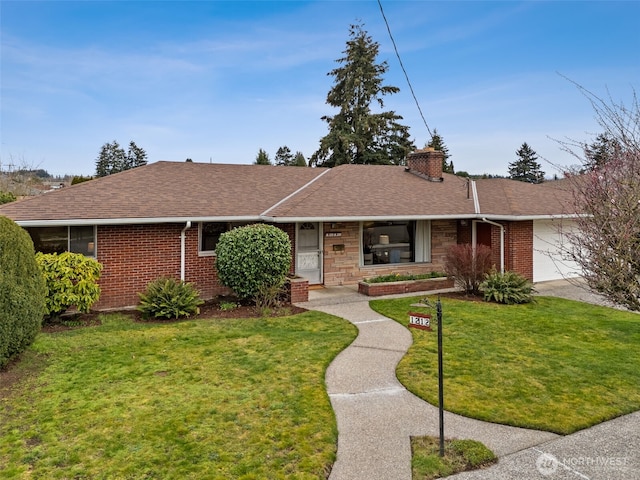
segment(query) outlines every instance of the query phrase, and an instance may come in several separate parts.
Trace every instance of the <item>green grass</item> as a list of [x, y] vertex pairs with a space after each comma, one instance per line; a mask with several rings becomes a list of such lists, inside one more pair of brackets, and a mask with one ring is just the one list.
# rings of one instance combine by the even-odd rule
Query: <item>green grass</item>
[[444, 457], [439, 457], [439, 438], [426, 436], [428, 437], [411, 437], [412, 461], [412, 478], [418, 480], [428, 480], [440, 478], [464, 471], [486, 467], [496, 462], [497, 458], [491, 451], [480, 442], [472, 440], [444, 440]]
[[[503, 305], [443, 298], [444, 406], [446, 410], [482, 420], [567, 434], [624, 414], [640, 410], [640, 315], [558, 298], [538, 297], [535, 303], [520, 305]], [[397, 368], [397, 377], [412, 392], [437, 406], [437, 336], [435, 327], [433, 332], [411, 329], [414, 343]], [[408, 326], [408, 311], [429, 311], [411, 306], [419, 297], [371, 301], [373, 309]], [[435, 310], [430, 310], [434, 318], [431, 325], [436, 326]]]
[[295, 316], [275, 318], [183, 321], [163, 324], [134, 324], [128, 317], [115, 315], [102, 316], [102, 325], [54, 334], [41, 334], [24, 356], [24, 362], [33, 362], [32, 372], [0, 399], [0, 459], [2, 478], [65, 479], [201, 479], [324, 478], [335, 460], [337, 428], [324, 383], [324, 373], [330, 361], [356, 337], [356, 329], [346, 321], [318, 312], [308, 312]]

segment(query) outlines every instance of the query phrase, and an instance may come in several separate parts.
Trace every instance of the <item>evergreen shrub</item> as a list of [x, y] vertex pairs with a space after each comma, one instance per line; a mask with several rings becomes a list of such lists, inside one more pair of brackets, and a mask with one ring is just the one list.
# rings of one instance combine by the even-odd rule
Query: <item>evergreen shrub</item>
[[480, 289], [483, 293], [485, 301], [492, 301], [505, 304], [515, 304], [528, 303], [533, 301], [533, 294], [535, 290], [532, 284], [524, 277], [514, 272], [509, 271], [501, 273], [494, 270], [490, 272], [480, 286]]
[[173, 278], [161, 278], [149, 283], [144, 293], [138, 293], [140, 299], [140, 303], [137, 308], [142, 313], [144, 318], [155, 318], [176, 319], [182, 317], [199, 314], [199, 305], [204, 303], [200, 298], [199, 293], [192, 284], [177, 280]]
[[12, 357], [20, 353], [31, 344], [40, 329], [45, 311], [45, 296], [46, 292], [45, 283], [35, 259], [34, 246], [28, 233], [11, 220], [5, 217], [0, 217], [0, 369], [4, 367]]
[[37, 253], [36, 258], [45, 279], [47, 289], [46, 306], [46, 318], [54, 318], [67, 311], [70, 307], [75, 306], [79, 312], [88, 313], [92, 305], [100, 298], [100, 288], [98, 282], [103, 266], [96, 260], [78, 253], [64, 252], [47, 254]]
[[263, 224], [256, 224], [236, 228], [222, 234], [216, 247], [216, 267], [220, 281], [226, 286], [230, 287], [240, 298], [252, 298], [259, 307], [272, 304], [275, 300], [284, 284], [291, 265], [291, 243], [288, 235], [282, 230], [274, 226]]

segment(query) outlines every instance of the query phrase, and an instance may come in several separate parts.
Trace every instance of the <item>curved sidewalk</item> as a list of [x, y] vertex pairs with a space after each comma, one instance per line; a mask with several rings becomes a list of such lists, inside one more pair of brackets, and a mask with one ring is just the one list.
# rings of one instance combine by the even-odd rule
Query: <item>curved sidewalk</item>
[[[354, 342], [337, 356], [328, 368], [326, 375], [327, 390], [337, 419], [338, 431], [338, 446], [337, 459], [330, 476], [330, 480], [382, 479], [411, 480], [411, 461], [410, 436], [430, 435], [439, 436], [438, 409], [413, 395], [400, 384], [395, 375], [396, 365], [405, 354], [412, 342], [411, 332], [400, 324], [371, 310], [368, 304], [370, 298], [344, 289], [341, 296], [329, 296], [301, 304], [307, 308], [321, 311], [347, 319], [358, 327], [359, 333]], [[446, 438], [478, 439], [500, 457], [558, 438], [555, 434], [488, 423], [445, 412], [444, 421]]]

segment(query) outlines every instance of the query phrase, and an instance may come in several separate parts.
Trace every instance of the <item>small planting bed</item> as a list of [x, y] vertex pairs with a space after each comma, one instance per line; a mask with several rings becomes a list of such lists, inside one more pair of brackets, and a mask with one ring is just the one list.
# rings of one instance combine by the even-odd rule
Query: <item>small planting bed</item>
[[446, 289], [454, 287], [454, 281], [442, 274], [435, 273], [424, 275], [387, 275], [364, 280], [359, 282], [358, 289], [359, 293], [368, 296], [377, 296], [406, 293], [410, 293]]

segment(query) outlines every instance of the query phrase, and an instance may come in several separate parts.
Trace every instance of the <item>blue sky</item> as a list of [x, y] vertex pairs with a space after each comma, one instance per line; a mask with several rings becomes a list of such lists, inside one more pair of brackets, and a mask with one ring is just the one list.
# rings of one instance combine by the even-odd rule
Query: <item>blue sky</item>
[[[399, 64], [376, 0], [348, 1], [0, 1], [1, 42], [1, 168], [5, 170], [10, 163], [45, 169], [53, 174], [93, 174], [100, 146], [115, 139], [125, 147], [131, 139], [147, 151], [150, 162], [164, 160], [252, 164], [260, 147], [273, 156], [282, 144], [309, 157], [328, 130], [321, 117], [335, 113], [325, 102], [333, 78], [327, 75], [345, 48], [349, 25], [359, 21], [380, 46], [379, 60], [390, 64], [384, 83], [400, 87], [400, 93], [387, 97], [385, 107], [402, 115], [418, 148], [430, 140]], [[557, 171], [551, 166], [576, 163], [554, 139], [582, 140], [599, 131], [590, 103], [565, 76], [602, 97], [629, 103], [640, 79], [640, 1], [568, 2], [400, 1], [382, 0], [384, 11], [428, 126], [442, 136], [457, 170], [504, 175], [517, 150], [525, 141], [537, 152], [548, 177]]]

